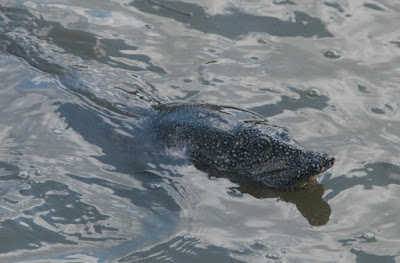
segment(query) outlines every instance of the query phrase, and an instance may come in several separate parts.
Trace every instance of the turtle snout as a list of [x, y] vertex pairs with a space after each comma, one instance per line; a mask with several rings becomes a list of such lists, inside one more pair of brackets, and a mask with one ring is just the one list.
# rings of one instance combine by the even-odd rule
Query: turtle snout
[[316, 164], [312, 167], [315, 167], [316, 172], [322, 173], [323, 172], [324, 172], [333, 166], [335, 160], [334, 156], [322, 153], [318, 153], [316, 157], [314, 157], [314, 162], [312, 163]]
[[335, 161], [335, 157], [331, 155], [327, 155], [325, 159], [326, 159], [327, 166], [326, 164], [327, 169], [328, 169], [333, 166]]
[[309, 151], [302, 160], [303, 164], [312, 174], [316, 174], [324, 172], [334, 165], [335, 159], [332, 155], [330, 155], [323, 153]]

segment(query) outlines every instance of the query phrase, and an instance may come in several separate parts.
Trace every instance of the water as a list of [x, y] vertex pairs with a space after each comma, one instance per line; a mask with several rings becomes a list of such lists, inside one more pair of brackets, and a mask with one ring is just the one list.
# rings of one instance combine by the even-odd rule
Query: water
[[[124, 0], [44, 1], [1, 0], [0, 23], [0, 134], [2, 146], [0, 150], [0, 262], [395, 262], [400, 260], [399, 194], [400, 190], [399, 83], [400, 42], [398, 26], [400, 7], [394, 0], [376, 1], [187, 1]], [[337, 158], [334, 167], [323, 175], [319, 183], [295, 192], [279, 192], [257, 188], [253, 185], [237, 185], [226, 179], [209, 177], [177, 153], [161, 155], [147, 153], [160, 146], [141, 143], [140, 120], [154, 104], [170, 102], [203, 102], [249, 109], [265, 116], [273, 123], [289, 128], [298, 142], [307, 148], [332, 154]]]

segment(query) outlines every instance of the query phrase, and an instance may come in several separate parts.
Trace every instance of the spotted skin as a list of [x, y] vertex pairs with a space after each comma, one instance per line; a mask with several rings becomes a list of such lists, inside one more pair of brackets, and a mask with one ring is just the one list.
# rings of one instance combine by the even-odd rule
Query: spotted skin
[[270, 188], [289, 189], [330, 168], [334, 162], [334, 157], [326, 154], [307, 150], [300, 146], [292, 137], [287, 129], [269, 124], [264, 118], [254, 113], [234, 108], [210, 105], [165, 105], [155, 109], [159, 112], [151, 118], [151, 125], [157, 136], [163, 140], [170, 147], [184, 148], [195, 164], [214, 170], [236, 174], [252, 181], [259, 182]]

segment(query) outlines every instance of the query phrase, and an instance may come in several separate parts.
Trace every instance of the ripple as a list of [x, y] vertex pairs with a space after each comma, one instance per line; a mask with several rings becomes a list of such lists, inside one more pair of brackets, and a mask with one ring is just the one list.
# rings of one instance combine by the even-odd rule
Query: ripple
[[225, 191], [230, 195], [236, 197], [243, 197], [243, 195], [240, 190], [239, 190], [236, 188], [229, 188]]
[[64, 133], [62, 130], [58, 129], [54, 129], [52, 130], [53, 134], [58, 135], [63, 135]]
[[279, 255], [272, 253], [267, 253], [265, 256], [266, 258], [276, 260], [280, 258]]
[[321, 97], [323, 94], [321, 90], [316, 88], [313, 88], [309, 90], [308, 91], [307, 95], [311, 98], [314, 98]]
[[339, 51], [332, 49], [330, 50], [328, 50], [324, 52], [324, 57], [328, 58], [329, 59], [337, 59], [341, 57], [341, 55]]

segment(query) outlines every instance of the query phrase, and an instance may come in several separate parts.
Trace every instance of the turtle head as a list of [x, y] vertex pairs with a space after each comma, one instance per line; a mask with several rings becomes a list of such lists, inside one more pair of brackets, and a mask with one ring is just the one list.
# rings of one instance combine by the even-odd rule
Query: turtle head
[[234, 150], [236, 158], [230, 157], [235, 163], [235, 171], [243, 175], [247, 175], [269, 187], [287, 189], [295, 187], [301, 183], [309, 180], [319, 174], [323, 173], [333, 165], [335, 160], [333, 156], [323, 153], [307, 150], [298, 144], [292, 137], [290, 133], [287, 129], [267, 124], [246, 126], [237, 131]]

